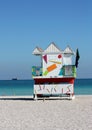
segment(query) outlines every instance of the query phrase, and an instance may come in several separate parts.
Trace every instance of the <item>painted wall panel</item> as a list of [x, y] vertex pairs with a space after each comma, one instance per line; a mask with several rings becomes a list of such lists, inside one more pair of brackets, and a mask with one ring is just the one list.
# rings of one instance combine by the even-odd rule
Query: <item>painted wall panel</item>
[[58, 76], [61, 70], [62, 66], [62, 55], [60, 54], [47, 54], [49, 55], [44, 55], [42, 56], [43, 70], [43, 76], [50, 77], [50, 76], [55, 77], [53, 76]]
[[63, 57], [63, 65], [72, 65], [72, 55], [68, 54], [64, 54]]
[[44, 84], [46, 85], [40, 84], [41, 85], [37, 84], [35, 85], [34, 86], [34, 93], [37, 94], [72, 94], [74, 90], [73, 89], [73, 84], [52, 84], [48, 85], [50, 84]]

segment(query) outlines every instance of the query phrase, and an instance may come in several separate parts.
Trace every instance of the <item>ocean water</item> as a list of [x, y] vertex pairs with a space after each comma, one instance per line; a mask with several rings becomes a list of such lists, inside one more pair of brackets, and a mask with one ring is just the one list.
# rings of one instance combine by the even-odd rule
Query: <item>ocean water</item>
[[[34, 81], [32, 80], [0, 80], [0, 96], [5, 96], [3, 95], [7, 96], [11, 96], [15, 95], [22, 96], [27, 95], [25, 96], [33, 95], [33, 87]], [[75, 95], [92, 95], [92, 79], [77, 79], [75, 80], [74, 89]]]
[[1, 80], [0, 83], [0, 96], [5, 96], [3, 95], [8, 96], [8, 95], [11, 96], [15, 95], [16, 97], [16, 95], [19, 96], [27, 95], [28, 96], [33, 94], [33, 80]]
[[75, 80], [74, 89], [75, 95], [92, 95], [92, 79], [77, 79]]

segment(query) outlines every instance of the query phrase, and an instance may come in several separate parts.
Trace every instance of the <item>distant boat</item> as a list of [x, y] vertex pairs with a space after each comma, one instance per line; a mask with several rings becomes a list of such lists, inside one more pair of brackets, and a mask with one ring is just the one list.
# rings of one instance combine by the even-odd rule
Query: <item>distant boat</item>
[[17, 80], [17, 78], [12, 78], [12, 80]]

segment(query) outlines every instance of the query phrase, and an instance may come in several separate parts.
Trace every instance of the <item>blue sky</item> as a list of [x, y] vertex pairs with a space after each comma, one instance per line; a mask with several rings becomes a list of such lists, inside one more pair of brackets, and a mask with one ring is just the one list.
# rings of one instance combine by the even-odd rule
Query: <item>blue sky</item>
[[66, 48], [67, 45], [71, 45], [70, 46], [75, 52], [76, 48], [78, 48], [81, 56], [79, 63], [79, 68], [78, 66], [77, 72], [78, 78], [92, 78], [92, 24], [92, 1], [90, 0], [0, 0], [0, 79], [10, 79], [14, 77], [16, 77], [20, 79], [30, 79], [31, 77], [31, 69], [32, 65], [39, 65], [40, 63], [39, 57], [32, 56], [32, 52], [36, 46], [38, 46], [44, 49], [46, 49], [51, 42], [55, 42], [57, 46], [61, 48], [62, 50]]

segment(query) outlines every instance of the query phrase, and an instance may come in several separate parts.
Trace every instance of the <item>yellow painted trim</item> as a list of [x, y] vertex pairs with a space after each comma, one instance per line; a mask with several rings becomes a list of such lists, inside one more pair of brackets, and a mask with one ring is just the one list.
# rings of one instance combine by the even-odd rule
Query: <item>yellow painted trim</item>
[[58, 64], [61, 64], [62, 62], [51, 60], [48, 61]]

